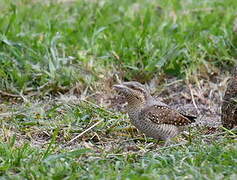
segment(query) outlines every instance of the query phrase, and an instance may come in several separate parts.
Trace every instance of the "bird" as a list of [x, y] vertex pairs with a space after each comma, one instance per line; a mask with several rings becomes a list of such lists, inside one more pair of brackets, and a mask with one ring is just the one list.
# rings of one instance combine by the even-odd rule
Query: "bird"
[[233, 74], [231, 78], [228, 81], [227, 86], [223, 100], [221, 110], [221, 119], [223, 127], [228, 128], [226, 129], [231, 129], [237, 126], [237, 65], [233, 70]]
[[136, 128], [147, 136], [151, 137], [159, 141], [165, 142], [165, 147], [170, 141], [170, 139], [178, 135], [182, 131], [183, 127], [195, 122], [196, 116], [186, 115], [172, 108], [166, 104], [156, 99], [151, 95], [146, 87], [142, 84], [138, 82], [134, 81], [128, 81], [130, 82], [125, 82], [118, 84], [113, 85], [113, 87], [118, 93], [123, 95], [126, 98], [127, 104], [126, 110], [131, 121], [131, 122]]

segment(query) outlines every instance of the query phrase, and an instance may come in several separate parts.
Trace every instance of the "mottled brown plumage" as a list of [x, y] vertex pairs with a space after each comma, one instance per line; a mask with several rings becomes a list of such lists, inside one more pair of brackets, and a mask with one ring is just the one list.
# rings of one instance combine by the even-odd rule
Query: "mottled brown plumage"
[[190, 124], [195, 121], [196, 117], [183, 114], [171, 108], [166, 104], [159, 101], [152, 97], [148, 91], [145, 86], [137, 82], [125, 82], [118, 85], [114, 85], [114, 88], [119, 92], [123, 94], [126, 98], [128, 103], [127, 107], [127, 111], [133, 125], [139, 129], [142, 132], [148, 136], [152, 137], [159, 140], [167, 140], [178, 135], [181, 129], [185, 126]]
[[237, 126], [237, 66], [236, 66], [233, 71], [233, 75], [229, 80], [227, 86], [227, 88], [225, 94], [223, 98], [222, 110], [222, 114], [221, 118], [223, 126], [226, 128], [231, 129]]
[[140, 114], [141, 115], [140, 118], [148, 119], [157, 124], [168, 124], [178, 126], [184, 126], [189, 124], [193, 122], [192, 121], [177, 111], [173, 109], [171, 109], [167, 107], [156, 105], [154, 105], [150, 107], [146, 107], [143, 109], [142, 110]]

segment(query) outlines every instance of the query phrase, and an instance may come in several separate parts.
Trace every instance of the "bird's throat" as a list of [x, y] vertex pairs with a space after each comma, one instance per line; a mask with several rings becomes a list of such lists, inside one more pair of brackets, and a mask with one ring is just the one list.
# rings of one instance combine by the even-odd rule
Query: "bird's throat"
[[134, 101], [130, 102], [128, 100], [128, 104], [126, 109], [128, 114], [130, 115], [128, 116], [132, 119], [136, 119], [136, 118], [139, 114], [142, 108], [143, 109], [145, 105], [145, 102], [138, 101]]

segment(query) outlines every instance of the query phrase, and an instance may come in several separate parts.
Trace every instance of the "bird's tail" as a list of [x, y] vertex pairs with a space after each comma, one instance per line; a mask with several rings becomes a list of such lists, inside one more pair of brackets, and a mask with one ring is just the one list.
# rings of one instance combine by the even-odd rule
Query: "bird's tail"
[[188, 115], [182, 115], [189, 119], [192, 123], [196, 121], [197, 117], [196, 116]]

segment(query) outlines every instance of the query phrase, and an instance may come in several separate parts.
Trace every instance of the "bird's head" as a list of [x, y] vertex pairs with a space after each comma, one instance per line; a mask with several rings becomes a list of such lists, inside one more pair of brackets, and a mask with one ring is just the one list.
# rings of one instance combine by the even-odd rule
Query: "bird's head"
[[113, 86], [116, 91], [125, 96], [126, 99], [129, 105], [138, 105], [145, 104], [147, 100], [150, 96], [149, 92], [148, 91], [145, 86], [137, 82], [131, 81], [130, 82], [126, 82], [119, 84], [117, 84]]

